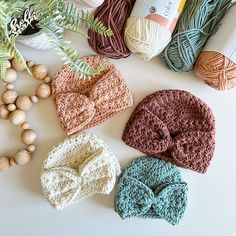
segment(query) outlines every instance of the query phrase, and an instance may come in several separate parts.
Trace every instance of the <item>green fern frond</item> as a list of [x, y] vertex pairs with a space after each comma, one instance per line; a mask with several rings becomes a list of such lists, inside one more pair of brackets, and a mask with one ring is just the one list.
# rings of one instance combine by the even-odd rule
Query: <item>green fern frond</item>
[[104, 36], [109, 36], [109, 37], [113, 35], [113, 34], [112, 30], [107, 28], [98, 18], [95, 18], [93, 14], [86, 12], [82, 11], [81, 15], [80, 15], [82, 22], [83, 20], [83, 25], [87, 27], [93, 31]]

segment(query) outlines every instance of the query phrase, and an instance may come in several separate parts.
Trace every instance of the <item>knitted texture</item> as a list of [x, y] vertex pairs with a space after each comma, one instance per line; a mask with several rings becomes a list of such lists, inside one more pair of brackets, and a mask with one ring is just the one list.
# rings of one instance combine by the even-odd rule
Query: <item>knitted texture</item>
[[83, 131], [88, 128], [98, 125], [122, 110], [133, 105], [133, 100], [132, 95], [127, 85], [122, 78], [120, 73], [113, 64], [110, 63], [107, 59], [97, 56], [90, 56], [82, 58], [86, 63], [95, 68], [102, 63], [106, 63], [107, 67], [104, 71], [94, 77], [90, 80], [81, 80], [79, 75], [68, 66], [70, 65], [65, 65], [58, 73], [52, 84], [53, 96], [58, 116], [62, 126], [68, 135]]
[[126, 144], [150, 156], [157, 157], [182, 167], [187, 168], [202, 173], [206, 172], [214, 153], [215, 145], [215, 122], [213, 114], [210, 108], [202, 101], [200, 99], [185, 91], [177, 90], [162, 90], [146, 97], [135, 109], [126, 125], [122, 138]]
[[113, 188], [117, 177], [120, 173], [120, 166], [118, 161], [113, 153], [107, 145], [100, 139], [94, 135], [89, 133], [84, 133], [80, 135], [74, 135], [64, 141], [64, 142], [53, 148], [48, 157], [44, 162], [41, 177], [41, 182], [43, 189], [43, 191], [51, 205], [57, 209], [61, 209], [78, 202], [97, 193], [104, 194], [109, 194]]
[[143, 157], [131, 162], [127, 169], [123, 172], [118, 184], [118, 188], [115, 199], [115, 210], [123, 219], [131, 217], [155, 218], [164, 219], [173, 225], [178, 224], [183, 217], [187, 204], [187, 184], [182, 179], [179, 171], [173, 164], [161, 160], [148, 157]]

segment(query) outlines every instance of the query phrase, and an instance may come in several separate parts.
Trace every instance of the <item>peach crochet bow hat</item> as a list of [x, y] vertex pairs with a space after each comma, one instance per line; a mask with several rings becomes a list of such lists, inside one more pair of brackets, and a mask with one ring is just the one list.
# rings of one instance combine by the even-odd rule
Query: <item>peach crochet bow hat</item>
[[68, 135], [74, 134], [97, 125], [103, 122], [117, 113], [122, 110], [133, 105], [133, 100], [132, 95], [127, 85], [123, 79], [121, 74], [111, 62], [104, 58], [99, 56], [87, 56], [82, 58], [86, 63], [95, 68], [99, 66], [102, 63], [106, 63], [106, 67], [104, 71], [89, 80], [80, 80], [80, 74], [76, 73], [69, 65], [64, 65], [62, 69], [57, 74], [52, 84], [53, 96], [55, 103], [57, 114], [62, 126]]

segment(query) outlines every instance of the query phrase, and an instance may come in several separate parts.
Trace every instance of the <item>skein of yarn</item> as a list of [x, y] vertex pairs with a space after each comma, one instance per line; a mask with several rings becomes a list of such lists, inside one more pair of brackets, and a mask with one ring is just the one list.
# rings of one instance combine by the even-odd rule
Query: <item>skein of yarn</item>
[[128, 57], [130, 55], [130, 51], [126, 46], [124, 40], [124, 28], [126, 20], [129, 16], [133, 8], [134, 0], [105, 0], [103, 4], [95, 11], [95, 17], [102, 21], [103, 23], [113, 31], [113, 36], [109, 37], [106, 37], [89, 30], [89, 38], [88, 42], [91, 47], [97, 54], [105, 56], [111, 58], [116, 59]]
[[226, 15], [222, 20], [221, 25], [216, 34], [211, 37], [203, 50], [200, 55], [195, 65], [194, 70], [197, 76], [205, 82], [205, 83], [218, 90], [225, 90], [230, 89], [236, 86], [236, 30], [236, 25], [231, 22], [236, 22], [236, 4], [234, 4], [229, 10]]
[[186, 0], [174, 0], [176, 1], [170, 0], [171, 1], [161, 0], [148, 1], [144, 0], [136, 0], [136, 2], [130, 17], [127, 21], [125, 32], [125, 42], [130, 51], [140, 56], [146, 60], [149, 60], [161, 53], [166, 46], [170, 41], [173, 32], [177, 23], [179, 17], [184, 7]]
[[175, 31], [172, 39], [164, 51], [161, 55], [162, 60], [166, 63], [168, 67], [174, 71], [180, 72], [185, 71], [189, 71], [193, 70], [194, 65], [198, 57], [209, 37], [211, 35], [215, 32], [221, 20], [227, 11], [231, 3], [231, 0], [190, 0], [192, 1], [187, 1], [186, 5], [177, 27]]

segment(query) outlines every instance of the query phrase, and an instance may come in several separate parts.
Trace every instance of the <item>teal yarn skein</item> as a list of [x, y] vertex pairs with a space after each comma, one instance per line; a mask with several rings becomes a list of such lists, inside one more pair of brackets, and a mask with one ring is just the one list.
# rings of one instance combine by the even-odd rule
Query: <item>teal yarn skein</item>
[[208, 39], [218, 28], [220, 22], [223, 17], [226, 13], [228, 9], [231, 4], [231, 0], [188, 0], [185, 6], [185, 8], [176, 28], [171, 41], [164, 50], [161, 55], [161, 59], [168, 67], [174, 71], [181, 72], [185, 72], [193, 70], [196, 61], [199, 55]]
[[118, 187], [114, 202], [115, 207], [115, 211], [119, 214], [122, 219], [133, 217], [164, 219], [168, 222], [174, 225], [178, 224], [183, 217], [187, 206], [187, 190], [188, 192], [187, 184], [183, 181], [180, 173], [176, 166], [168, 162], [150, 157], [141, 157], [131, 162], [122, 174], [119, 180]]

